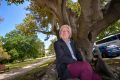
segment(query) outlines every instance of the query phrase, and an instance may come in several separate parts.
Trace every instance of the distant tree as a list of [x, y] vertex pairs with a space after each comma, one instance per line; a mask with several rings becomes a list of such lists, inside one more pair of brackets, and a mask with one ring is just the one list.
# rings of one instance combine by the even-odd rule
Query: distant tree
[[54, 55], [55, 54], [54, 47], [54, 43], [56, 40], [57, 39], [53, 39], [52, 41], [51, 39], [51, 44], [49, 46], [47, 50], [47, 55]]
[[97, 40], [98, 40], [110, 35], [120, 33], [120, 20], [118, 20], [118, 21], [111, 25], [103, 31], [98, 35]]
[[[36, 30], [37, 31], [38, 30], [38, 26], [34, 16], [30, 14], [26, 15], [26, 16], [22, 23], [17, 25], [16, 28], [17, 30], [21, 31], [24, 35], [28, 36], [32, 36], [37, 34]], [[45, 48], [44, 50], [45, 46], [43, 42], [42, 42], [38, 39], [37, 38], [35, 43], [32, 44], [35, 46], [40, 47], [38, 49], [39, 53], [42, 53], [38, 56], [45, 56], [44, 52], [45, 54]]]
[[45, 47], [44, 42], [43, 42], [39, 39], [37, 37], [36, 41], [31, 43], [31, 45], [32, 45], [37, 49], [38, 53], [38, 57], [44, 57], [45, 55]]
[[19, 60], [23, 61], [24, 59], [31, 58], [35, 58], [39, 56], [40, 58], [39, 54], [40, 55], [44, 54], [44, 47], [40, 47], [44, 45], [42, 41], [37, 38], [37, 35], [34, 35], [30, 36], [32, 35], [28, 36], [27, 34], [27, 36], [20, 32], [21, 31], [14, 30], [5, 35], [5, 38], [3, 38], [4, 45], [3, 45], [6, 50], [8, 53], [9, 55], [10, 53], [11, 57], [10, 61], [13, 62], [15, 60]]

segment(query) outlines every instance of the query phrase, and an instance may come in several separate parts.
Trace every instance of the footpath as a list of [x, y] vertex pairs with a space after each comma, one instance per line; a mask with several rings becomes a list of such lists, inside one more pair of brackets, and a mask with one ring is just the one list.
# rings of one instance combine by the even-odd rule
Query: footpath
[[22, 75], [26, 73], [40, 65], [41, 65], [46, 62], [52, 59], [54, 59], [54, 56], [49, 56], [51, 57], [47, 57], [43, 59], [39, 62], [31, 64], [27, 66], [23, 67], [22, 68], [13, 70], [9, 72], [7, 72], [0, 74], [0, 80], [9, 80], [13, 79], [17, 76]]

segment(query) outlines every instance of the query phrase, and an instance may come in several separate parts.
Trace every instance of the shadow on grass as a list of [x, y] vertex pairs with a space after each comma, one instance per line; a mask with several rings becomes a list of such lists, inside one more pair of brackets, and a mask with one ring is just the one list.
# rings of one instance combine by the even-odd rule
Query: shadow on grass
[[49, 65], [53, 63], [55, 61], [52, 60], [50, 61], [49, 61], [39, 66], [24, 74], [16, 76], [16, 78], [14, 79], [10, 79], [13, 80], [37, 80], [41, 78], [45, 73]]

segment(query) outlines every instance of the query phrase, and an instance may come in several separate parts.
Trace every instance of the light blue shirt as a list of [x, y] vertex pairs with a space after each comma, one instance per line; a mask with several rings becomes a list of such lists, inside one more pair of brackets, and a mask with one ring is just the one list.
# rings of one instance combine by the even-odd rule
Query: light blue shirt
[[77, 59], [74, 54], [74, 53], [70, 44], [70, 40], [67, 42], [65, 42], [69, 49], [72, 57], [73, 59], [77, 60]]

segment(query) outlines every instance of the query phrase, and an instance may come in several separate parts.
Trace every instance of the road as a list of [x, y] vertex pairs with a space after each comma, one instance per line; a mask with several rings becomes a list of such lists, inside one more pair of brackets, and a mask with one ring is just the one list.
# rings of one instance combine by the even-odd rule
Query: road
[[120, 56], [116, 56], [118, 57], [107, 58], [103, 58], [103, 60], [115, 59], [120, 59]]
[[15, 78], [17, 76], [22, 75], [26, 73], [34, 68], [35, 68], [40, 65], [46, 62], [47, 61], [52, 60], [50, 59], [54, 59], [54, 57], [48, 57], [44, 59], [37, 63], [31, 64], [22, 68], [16, 70], [12, 70], [12, 71], [0, 74], [0, 80], [11, 80]]
[[114, 59], [120, 59], [120, 56], [116, 57], [112, 58]]

